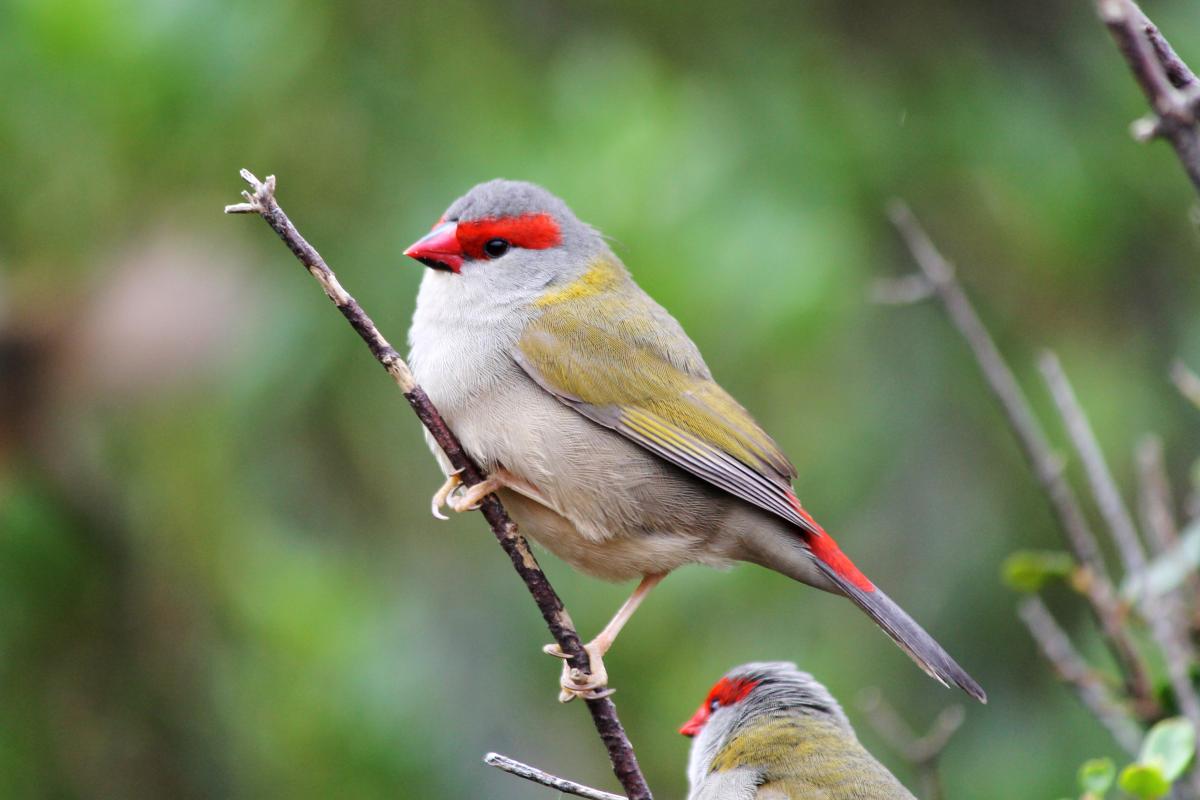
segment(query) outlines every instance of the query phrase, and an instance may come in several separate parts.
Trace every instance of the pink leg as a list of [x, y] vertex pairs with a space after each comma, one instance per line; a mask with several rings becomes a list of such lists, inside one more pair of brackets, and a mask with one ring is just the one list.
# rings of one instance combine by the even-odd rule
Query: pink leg
[[[607, 688], [608, 678], [603, 659], [622, 629], [652, 589], [666, 576], [662, 573], [644, 576], [640, 583], [603, 630], [590, 642], [583, 646], [589, 658], [589, 670], [585, 672], [564, 663], [560, 683], [561, 689], [559, 700], [565, 703], [577, 697], [592, 699], [606, 696], [613, 691]], [[546, 653], [564, 659], [568, 657], [556, 643], [543, 648]]]

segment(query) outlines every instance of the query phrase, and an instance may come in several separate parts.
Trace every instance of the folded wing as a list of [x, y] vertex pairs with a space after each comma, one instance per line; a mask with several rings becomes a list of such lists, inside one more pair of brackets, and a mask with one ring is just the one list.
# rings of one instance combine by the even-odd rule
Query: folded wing
[[566, 405], [712, 485], [783, 518], [813, 535], [821, 531], [801, 512], [790, 483], [796, 471], [778, 446], [737, 402], [714, 381], [694, 345], [673, 318], [631, 282], [620, 266], [599, 261], [577, 285], [550, 292], [542, 304], [541, 316], [527, 327], [512, 356], [532, 379]]

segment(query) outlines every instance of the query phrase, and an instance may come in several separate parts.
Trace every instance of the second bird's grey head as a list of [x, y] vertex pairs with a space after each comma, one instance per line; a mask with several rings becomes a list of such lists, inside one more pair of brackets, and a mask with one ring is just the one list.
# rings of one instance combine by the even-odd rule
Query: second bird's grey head
[[450, 205], [431, 231], [404, 252], [434, 270], [459, 276], [474, 283], [482, 282], [495, 285], [544, 286], [561, 278], [570, 278], [581, 272], [592, 259], [606, 250], [602, 238], [591, 228], [580, 221], [562, 200], [538, 185], [526, 182], [497, 179], [477, 185]]
[[735, 732], [761, 715], [795, 713], [827, 718], [849, 729], [849, 722], [838, 702], [821, 683], [789, 662], [753, 662], [738, 666], [728, 672], [713, 686], [704, 702], [689, 721], [679, 730], [686, 735], [713, 734], [718, 730], [725, 735]]
[[755, 684], [748, 697], [752, 706], [763, 708], [829, 716], [848, 724], [847, 719], [840, 705], [827, 689], [810, 674], [799, 670], [794, 663], [787, 662], [754, 662], [739, 666], [727, 674], [726, 679], [740, 680]]
[[737, 666], [724, 675], [713, 687], [692, 718], [679, 729], [684, 735], [695, 737], [690, 751], [688, 773], [693, 787], [702, 781], [718, 752], [738, 736], [768, 719], [801, 715], [837, 725], [853, 738], [853, 730], [841, 707], [824, 686], [790, 662], [755, 662]]

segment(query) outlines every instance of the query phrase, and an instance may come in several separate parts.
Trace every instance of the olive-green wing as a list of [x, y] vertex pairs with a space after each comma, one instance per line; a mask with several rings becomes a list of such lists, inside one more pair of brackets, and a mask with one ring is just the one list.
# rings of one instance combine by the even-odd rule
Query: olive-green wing
[[541, 316], [529, 324], [513, 352], [514, 359], [532, 379], [566, 405], [595, 422], [618, 433], [703, 480], [816, 534], [819, 530], [802, 514], [789, 482], [796, 471], [781, 450], [740, 405], [712, 379], [697, 350], [675, 320], [631, 282], [618, 266], [600, 262], [577, 283], [549, 292], [540, 304]]
[[[745, 728], [722, 747], [713, 758], [709, 780], [717, 784], [725, 776], [735, 776], [752, 768], [756, 782], [754, 800], [915, 800], [903, 785], [858, 742], [849, 726], [826, 717], [793, 712], [758, 720], [757, 724]], [[714, 800], [725, 795], [712, 794]]]

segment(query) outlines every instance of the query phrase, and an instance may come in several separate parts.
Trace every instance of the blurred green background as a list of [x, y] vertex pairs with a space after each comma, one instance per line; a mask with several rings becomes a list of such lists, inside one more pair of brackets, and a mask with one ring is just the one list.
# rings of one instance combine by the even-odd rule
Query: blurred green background
[[[1146, 108], [1113, 44], [1085, 0], [614, 3], [456, 0], [441, 3], [10, 0], [0, 6], [0, 795], [7, 797], [549, 797], [553, 794], [479, 765], [494, 749], [596, 786], [615, 787], [585, 710], [555, 703], [558, 662], [538, 652], [548, 635], [528, 596], [477, 514], [437, 523], [427, 509], [440, 477], [406, 403], [306, 274], [260, 221], [220, 214], [241, 188], [237, 168], [279, 175], [281, 203], [394, 342], [402, 343], [422, 269], [399, 254], [474, 182], [499, 176], [543, 182], [609, 236], [640, 282], [684, 322], [720, 380], [754, 412], [797, 462], [800, 494], [859, 563], [986, 685], [992, 704], [972, 707], [943, 764], [950, 797], [1046, 798], [1070, 793], [1078, 762], [1117, 750], [1041, 662], [997, 573], [1011, 549], [1059, 546], [1058, 532], [966, 350], [937, 307], [883, 308], [867, 301], [872, 281], [913, 269], [882, 211], [888, 197], [905, 196], [948, 253], [1041, 410], [1049, 409], [1032, 360], [1043, 345], [1058, 350], [1126, 487], [1134, 440], [1146, 430], [1164, 435], [1181, 492], [1200, 422], [1164, 377], [1176, 355], [1200, 366], [1194, 196], [1167, 146], [1133, 144], [1126, 125]], [[687, 741], [674, 732], [724, 669], [750, 659], [795, 659], [846, 704], [865, 742], [911, 786], [915, 777], [865, 724], [855, 696], [875, 685], [919, 728], [960, 697], [933, 684], [848, 604], [747, 565], [727, 573], [684, 568], [658, 588], [607, 660], [623, 719], [659, 798], [683, 797]], [[542, 561], [584, 634], [595, 633], [629, 590], [577, 575], [546, 554]], [[1147, 3], [1182, 55], [1200, 61], [1200, 19], [1192, 2]], [[1079, 604], [1066, 601], [1063, 618], [1096, 650]]]

